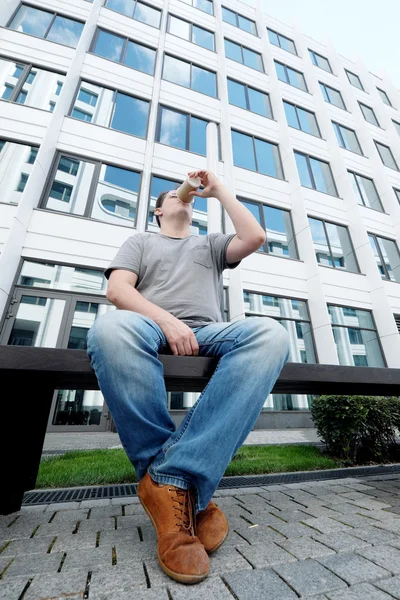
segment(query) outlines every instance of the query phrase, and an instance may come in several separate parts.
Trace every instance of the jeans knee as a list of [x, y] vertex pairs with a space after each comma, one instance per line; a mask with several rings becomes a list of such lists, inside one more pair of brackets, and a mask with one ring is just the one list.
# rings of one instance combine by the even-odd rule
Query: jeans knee
[[107, 312], [97, 318], [89, 330], [87, 337], [87, 341], [88, 349], [91, 345], [96, 344], [102, 345], [104, 344], [108, 345], [117, 340], [121, 331], [122, 331], [127, 323], [132, 323], [138, 315], [131, 311], [118, 309]]
[[270, 317], [264, 317], [260, 318], [255, 317], [258, 321], [257, 325], [260, 329], [262, 334], [267, 335], [269, 342], [274, 346], [274, 351], [287, 358], [289, 356], [290, 348], [290, 340], [289, 333], [283, 325], [276, 320]]

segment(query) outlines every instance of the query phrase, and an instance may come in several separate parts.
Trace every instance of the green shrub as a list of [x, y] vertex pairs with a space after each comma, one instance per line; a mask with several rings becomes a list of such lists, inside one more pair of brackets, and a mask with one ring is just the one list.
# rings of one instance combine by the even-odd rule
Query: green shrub
[[388, 460], [391, 446], [395, 443], [396, 430], [400, 425], [400, 399], [393, 397], [345, 396], [324, 395], [315, 397], [312, 404], [311, 413], [319, 436], [323, 439], [330, 454], [354, 463], [361, 452], [371, 460], [381, 461]]

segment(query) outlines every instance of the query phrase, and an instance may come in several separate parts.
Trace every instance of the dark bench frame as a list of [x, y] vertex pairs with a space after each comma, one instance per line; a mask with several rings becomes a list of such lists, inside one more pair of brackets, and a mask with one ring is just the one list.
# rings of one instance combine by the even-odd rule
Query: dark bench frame
[[[85, 351], [79, 350], [25, 347], [0, 345], [0, 378], [2, 394], [0, 448], [2, 460], [2, 492], [0, 496], [0, 514], [8, 514], [20, 510], [24, 492], [35, 487], [54, 389], [99, 389], [97, 380]], [[353, 367], [319, 364], [286, 363], [273, 389], [274, 393], [320, 394], [350, 394], [400, 396], [400, 369]], [[213, 373], [219, 358], [183, 356], [160, 354], [159, 358], [164, 368], [164, 377], [167, 391], [203, 391]]]

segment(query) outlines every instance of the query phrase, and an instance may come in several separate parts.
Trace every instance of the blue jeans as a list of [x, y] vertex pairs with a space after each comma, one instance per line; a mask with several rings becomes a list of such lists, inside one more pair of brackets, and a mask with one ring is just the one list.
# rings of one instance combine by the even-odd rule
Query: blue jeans
[[205, 509], [212, 497], [229, 463], [252, 429], [273, 386], [289, 356], [289, 339], [285, 328], [271, 317], [251, 317], [235, 322], [215, 322], [205, 326], [192, 328], [199, 345], [199, 356], [220, 357], [215, 370], [204, 390], [176, 429], [167, 407], [167, 396], [163, 374], [163, 365], [158, 359], [158, 353], [171, 351], [162, 329], [151, 319], [133, 311], [115, 310], [99, 316], [89, 331], [87, 352], [103, 395], [113, 417], [123, 446], [140, 480], [148, 471], [152, 479], [159, 483], [172, 485], [185, 489], [194, 488], [196, 514]]

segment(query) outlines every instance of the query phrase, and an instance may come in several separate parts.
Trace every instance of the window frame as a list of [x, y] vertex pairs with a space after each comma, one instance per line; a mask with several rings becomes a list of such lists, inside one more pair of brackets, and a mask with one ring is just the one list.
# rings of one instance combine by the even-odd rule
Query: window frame
[[[215, 37], [215, 31], [210, 30], [206, 28], [175, 14], [168, 12], [167, 14], [166, 33], [178, 38], [178, 39], [182, 39], [197, 46], [215, 53], [217, 52], [216, 48]], [[213, 51], [200, 45], [195, 43], [193, 40], [193, 25], [213, 35], [214, 47]], [[169, 31], [171, 17], [178, 19], [190, 25], [190, 39], [188, 40], [179, 36]], [[165, 50], [164, 53], [165, 56]]]
[[[137, 217], [139, 209], [142, 185], [143, 185], [143, 172], [135, 169], [130, 169], [125, 166], [112, 161], [104, 161], [76, 153], [72, 153], [56, 149], [51, 166], [44, 185], [37, 208], [41, 210], [74, 218], [78, 218], [103, 223], [108, 222], [89, 216], [93, 208], [102, 165], [110, 166], [131, 171], [139, 175], [139, 181], [137, 195], [136, 217], [133, 223], [127, 225], [122, 222], [116, 224], [121, 227], [126, 227], [130, 229], [136, 229], [137, 225]], [[46, 204], [56, 175], [61, 157], [65, 157], [69, 159], [77, 160], [94, 164], [94, 169], [86, 201], [85, 210], [83, 215], [47, 208]], [[81, 268], [88, 268], [83, 264]]]
[[[378, 142], [378, 141], [374, 139], [375, 146], [382, 162], [383, 166], [392, 170], [399, 172], [399, 168], [396, 160], [390, 147], [391, 146], [387, 146], [381, 142]], [[388, 149], [393, 159], [393, 161], [396, 166], [396, 168], [391, 167], [385, 164], [380, 153], [379, 149], [379, 145], [383, 146], [384, 148]]]
[[[193, 117], [207, 122], [208, 123], [212, 122], [216, 123], [218, 128], [219, 123], [212, 120], [208, 120], [202, 116], [197, 115], [190, 112], [185, 112], [175, 107], [172, 107], [159, 102], [157, 110], [157, 116], [155, 136], [154, 141], [158, 144], [171, 148], [174, 148], [183, 152], [188, 152], [195, 155], [205, 157], [206, 155], [201, 154], [197, 152], [194, 152], [188, 148], [190, 148], [190, 119]], [[184, 149], [174, 146], [165, 144], [159, 141], [160, 134], [161, 130], [161, 117], [163, 108], [164, 108], [173, 112], [176, 112], [186, 117], [186, 126], [185, 147]]]
[[[273, 142], [269, 140], [240, 130], [235, 127], [230, 127], [231, 137], [232, 141], [232, 131], [249, 137], [252, 139], [254, 154], [255, 161], [257, 169], [256, 171], [241, 166], [235, 165], [233, 160], [233, 166], [239, 168], [244, 169], [252, 173], [257, 173], [264, 176], [271, 177], [280, 181], [287, 181], [285, 175], [279, 143]], [[273, 145], [277, 147], [280, 164], [281, 169], [283, 178], [281, 178], [271, 175], [269, 175], [258, 170], [258, 164], [256, 150], [254, 139]], [[233, 150], [233, 144], [232, 146], [232, 152]]]
[[323, 139], [317, 118], [316, 113], [312, 112], [312, 111], [301, 106], [297, 104], [287, 100], [283, 97], [282, 100], [283, 104], [288, 104], [294, 107], [295, 109], [296, 115], [299, 125], [301, 125], [300, 120], [298, 114], [298, 109], [302, 110], [311, 114], [314, 116], [317, 129], [318, 129], [319, 135], [319, 136], [316, 135], [312, 133], [306, 131], [300, 127], [299, 128], [295, 128], [287, 123], [289, 127], [299, 130], [307, 134], [311, 135], [320, 139]]
[[391, 279], [389, 275], [383, 255], [379, 244], [378, 239], [389, 241], [394, 243], [396, 249], [399, 257], [400, 262], [400, 252], [398, 244], [396, 239], [389, 238], [369, 231], [367, 231], [367, 235], [373, 237], [375, 242], [376, 247], [378, 251], [380, 261], [384, 271], [385, 277], [384, 275], [383, 279], [392, 283], [400, 283], [400, 281], [396, 281]]
[[[215, 72], [204, 66], [194, 62], [190, 60], [182, 59], [182, 58], [165, 51], [164, 51], [162, 59], [161, 80], [190, 90], [196, 93], [200, 93], [208, 97], [214, 99], [219, 100], [219, 93], [217, 72]], [[178, 83], [163, 78], [165, 63], [165, 58], [166, 56], [180, 61], [190, 65], [190, 86], [188, 87]], [[216, 95], [215, 97], [200, 91], [196, 90], [192, 88], [192, 68], [193, 66], [213, 74], [215, 77], [215, 85]]]
[[[267, 34], [270, 45], [271, 44], [283, 50], [288, 52], [292, 55], [295, 56], [299, 56], [298, 54], [297, 47], [295, 41], [288, 37], [274, 30], [267, 26], [266, 28], [267, 30]], [[285, 48], [282, 47], [281, 42], [281, 37], [293, 43], [293, 45], [295, 49], [295, 53], [290, 52], [290, 51]], [[270, 31], [276, 35], [278, 39], [279, 45], [273, 44], [270, 39], [268, 35], [268, 31]]]
[[[360, 197], [363, 201], [363, 204], [358, 203], [359, 205], [372, 210], [379, 212], [383, 214], [387, 214], [384, 208], [379, 194], [374, 181], [373, 178], [369, 177], [348, 169], [348, 173], [353, 176]], [[371, 182], [373, 186], [377, 196], [379, 203], [383, 210], [380, 211], [365, 204], [363, 198], [363, 194], [358, 181], [357, 177], [361, 177]]]
[[[321, 69], [329, 73], [334, 74], [329, 60], [328, 58], [309, 48], [308, 49], [309, 55], [310, 55], [313, 66], [316, 66]], [[318, 61], [316, 57], [322, 58], [327, 61], [327, 62], [329, 66], [329, 70], [325, 69], [318, 64]]]
[[[152, 99], [148, 99], [140, 96], [134, 96], [130, 93], [114, 88], [113, 86], [103, 85], [85, 78], [80, 77], [74, 93], [73, 98], [66, 116], [70, 118], [80, 120], [72, 116], [72, 112], [75, 107], [75, 103], [77, 100], [81, 87], [81, 85], [85, 83], [106, 89], [113, 92], [112, 108], [108, 125], [103, 125], [91, 122], [88, 124], [103, 128], [104, 128], [137, 138], [137, 139], [148, 140], [149, 129], [150, 113], [152, 105]], [[118, 92], [134, 99], [145, 101], [149, 103], [149, 113], [147, 121], [146, 132], [145, 137], [138, 136], [118, 129], [111, 128], [110, 124], [111, 124], [114, 114], [114, 108], [116, 100], [116, 95]]]
[[[293, 152], [301, 155], [305, 157], [308, 170], [311, 181], [314, 187], [310, 188], [301, 184], [302, 187], [307, 187], [307, 189], [313, 189], [313, 190], [333, 197], [340, 198], [330, 163], [327, 161], [313, 155], [305, 153], [304, 151], [293, 148]], [[310, 158], [328, 165], [334, 186], [337, 195], [333, 195], [323, 191], [319, 190], [315, 187], [315, 180], [313, 172], [311, 167]]]
[[[119, 33], [117, 33], [96, 24], [96, 29], [94, 33], [87, 52], [88, 53], [101, 59], [110, 61], [115, 64], [119, 64], [123, 66], [154, 78], [155, 72], [158, 55], [158, 48], [153, 47], [149, 44], [143, 43]], [[154, 64], [153, 69], [153, 73], [147, 73], [123, 62], [126, 56], [126, 53], [129, 42], [132, 42], [155, 52]], [[107, 57], [101, 56], [95, 53], [94, 48], [96, 46], [100, 30], [106, 33], [123, 39], [124, 40], [119, 61], [115, 61]]]
[[[348, 225], [344, 225], [340, 223], [316, 216], [312, 214], [307, 213], [307, 220], [310, 218], [322, 222], [325, 236], [328, 244], [332, 266], [318, 263], [318, 267], [319, 266], [331, 269], [334, 268], [340, 272], [344, 272], [361, 275], [363, 274], [361, 271], [359, 263], [352, 240], [352, 239]], [[346, 229], [348, 233], [348, 237], [355, 261], [358, 271], [348, 270], [350, 269], [336, 267], [333, 259], [334, 257], [332, 251], [331, 244], [325, 224], [326, 223], [340, 227], [342, 227]], [[315, 250], [315, 243], [313, 239], [314, 252]]]
[[[338, 132], [340, 136], [340, 141], [344, 144], [338, 143], [341, 148], [354, 153], [360, 156], [361, 156], [365, 157], [360, 143], [357, 135], [356, 131], [335, 121], [331, 121], [335, 131], [339, 131]], [[353, 133], [354, 135], [359, 148], [360, 148], [360, 153], [354, 151], [349, 148], [347, 148], [344, 142], [343, 134], [341, 128], [345, 129]], [[336, 124], [337, 128], [336, 130], [335, 126]]]
[[[389, 96], [386, 91], [381, 89], [376, 86], [377, 91], [378, 90], [380, 98], [381, 98], [382, 102], [388, 106], [393, 108], [393, 106], [389, 97]], [[383, 99], [383, 97], [384, 95], [387, 100], [387, 102], [386, 103]]]
[[[373, 108], [369, 106], [358, 100], [358, 102], [362, 115], [363, 113], [364, 120], [368, 123], [378, 127], [381, 128], [381, 126]], [[367, 119], [364, 113], [363, 108], [363, 107], [368, 109], [372, 111], [373, 114], [376, 121], [376, 123], [374, 123]]]
[[[133, 16], [136, 11], [136, 7], [138, 3], [138, 0], [133, 0], [134, 4], [133, 15], [131, 16], [127, 15], [107, 6], [108, 0], [104, 0], [102, 3], [103, 7], [114, 12], [115, 13], [120, 14], [126, 17], [158, 30], [161, 30], [163, 10], [159, 8], [159, 7], [155, 5], [151, 5], [151, 4], [143, 0], [139, 0], [139, 4], [142, 4], [154, 10], [157, 10], [160, 14], [160, 23], [158, 27], [144, 22], [137, 19]], [[92, 2], [94, 0], [88, 0]]]
[[[0, 101], [16, 104], [23, 106], [23, 104], [16, 102], [16, 100], [24, 85], [32, 69], [37, 69], [43, 71], [48, 72], [66, 77], [67, 74], [47, 66], [44, 67], [32, 62], [26, 62], [11, 58], [3, 54], [0, 54], [0, 61], [3, 60], [23, 66], [23, 69], [14, 88], [10, 98], [6, 99], [0, 98]], [[46, 112], [50, 112], [52, 111], [43, 108], [32, 106], [28, 107]]]
[[[248, 17], [242, 14], [237, 12], [233, 9], [222, 4], [221, 5], [221, 15], [222, 21], [223, 23], [227, 23], [233, 26], [230, 22], [224, 20], [223, 15], [223, 10], [224, 8], [235, 14], [236, 18], [236, 23], [235, 27], [247, 33], [256, 37], [259, 37], [257, 25], [256, 21], [254, 21]], [[253, 33], [249, 32], [245, 29], [241, 28], [239, 25], [239, 16], [253, 23], [254, 24], [255, 32], [257, 33]]]
[[264, 94], [267, 96], [272, 116], [270, 117], [262, 115], [253, 111], [249, 108], [244, 108], [235, 104], [229, 103], [229, 89], [228, 92], [228, 103], [233, 106], [237, 107], [257, 115], [263, 118], [268, 118], [268, 119], [276, 121], [274, 117], [273, 109], [270, 97], [270, 93], [266, 91], [258, 89], [246, 83], [241, 82], [229, 76], [226, 77], [228, 83], [228, 79], [229, 80], [235, 83], [244, 87], [245, 89], [245, 93], [246, 103], [250, 106], [248, 90], [249, 89], [259, 93]]
[[[255, 71], [259, 73], [266, 74], [264, 61], [263, 57], [261, 53], [238, 42], [234, 40], [224, 37], [224, 41], [228, 41], [240, 47], [243, 61], [241, 62], [235, 60], [231, 58], [226, 55], [225, 46], [224, 47], [224, 52], [225, 58], [232, 61], [242, 65]], [[245, 64], [244, 61], [243, 48], [252, 52], [258, 55], [261, 59], [262, 71], [250, 66]]]
[[266, 239], [263, 245], [265, 247], [267, 247], [268, 239], [268, 234], [266, 226], [263, 207], [266, 206], [270, 208], [276, 209], [288, 213], [291, 227], [292, 228], [294, 245], [296, 250], [297, 258], [295, 258], [288, 256], [282, 256], [263, 250], [258, 249], [254, 252], [264, 255], [273, 256], [277, 258], [282, 258], [286, 260], [290, 260], [298, 262], [302, 262], [300, 258], [293, 222], [291, 209], [286, 209], [272, 204], [259, 201], [242, 196], [238, 194], [237, 199], [241, 201], [258, 206], [260, 217], [259, 223], [264, 230], [266, 234]]
[[[292, 322], [309, 323], [310, 327], [310, 332], [313, 344], [313, 348], [316, 361], [317, 362], [308, 364], [319, 364], [319, 359], [317, 347], [315, 343], [314, 330], [311, 316], [308, 304], [308, 299], [295, 297], [291, 297], [281, 294], [276, 293], [274, 292], [270, 294], [261, 292], [258, 290], [252, 290], [247, 287], [242, 289], [242, 300], [244, 303], [244, 292], [247, 292], [249, 294], [255, 294], [263, 296], [271, 296], [275, 298], [281, 298], [285, 300], [291, 300], [303, 302], [304, 301], [308, 316], [308, 320], [302, 319], [297, 319], [290, 317], [282, 317], [283, 320], [292, 321]], [[265, 313], [253, 313], [253, 312], [247, 315], [250, 316], [269, 317]], [[270, 318], [278, 319], [270, 315]], [[246, 311], [245, 314], [246, 317]]]
[[[19, 11], [22, 6], [26, 6], [40, 11], [42, 12], [46, 12], [53, 15], [48, 27], [43, 37], [30, 33], [20, 32], [16, 32], [34, 37], [38, 39], [42, 39], [71, 49], [76, 51], [76, 47], [72, 47], [72, 46], [51, 40], [47, 40], [47, 35], [49, 34], [51, 27], [52, 27], [57, 16], [67, 19], [71, 21], [77, 22], [85, 26], [86, 22], [72, 16], [63, 12], [59, 12], [55, 10], [33, 4], [29, 2], [20, 1], [18, 5], [8, 21], [4, 27], [9, 30], [10, 25]], [[17, 31], [11, 29], [11, 31]]]
[[[331, 105], [346, 111], [347, 112], [349, 112], [344, 101], [341, 91], [335, 88], [334, 88], [327, 84], [318, 80], [319, 85], [324, 87], [325, 91], [326, 94], [329, 100], [330, 101], [325, 101], [325, 97], [323, 98], [325, 102], [329, 103]], [[339, 94], [341, 99], [343, 103], [343, 107], [331, 102], [329, 94], [327, 90], [332, 90]], [[321, 92], [322, 94], [322, 89]]]
[[[274, 60], [274, 65], [278, 64], [283, 67], [284, 67], [287, 80], [288, 81], [283, 81], [279, 79], [277, 71], [276, 72], [278, 80], [290, 86], [303, 92], [309, 93], [310, 94], [307, 83], [304, 73], [275, 59]], [[288, 74], [288, 69], [290, 69], [296, 73], [301, 74], [305, 84], [306, 90], [304, 90], [290, 83], [290, 80]], [[276, 65], [275, 68], [276, 70]]]
[[[333, 323], [330, 316], [330, 323], [331, 327], [341, 327], [347, 329], [356, 329], [368, 331], [373, 331], [376, 333], [376, 337], [381, 353], [382, 357], [385, 367], [388, 367], [387, 363], [381, 342], [373, 312], [372, 310], [367, 309], [356, 306], [343, 305], [337, 303], [327, 302], [326, 305], [329, 306], [335, 306], [341, 308], [349, 308], [355, 310], [360, 310], [365, 311], [370, 313], [371, 317], [374, 327], [374, 329], [364, 327], [354, 326], [348, 327], [350, 326], [339, 324]], [[332, 336], [333, 334], [333, 328], [332, 330]], [[363, 366], [359, 368], [364, 368]]]
[[[345, 70], [347, 77], [348, 80], [350, 84], [351, 85], [357, 89], [358, 89], [365, 92], [361, 79], [357, 74], [345, 68], [344, 70]], [[349, 77], [349, 73], [350, 74], [354, 76], [358, 79], [359, 82], [361, 87], [355, 86], [351, 81]]]

